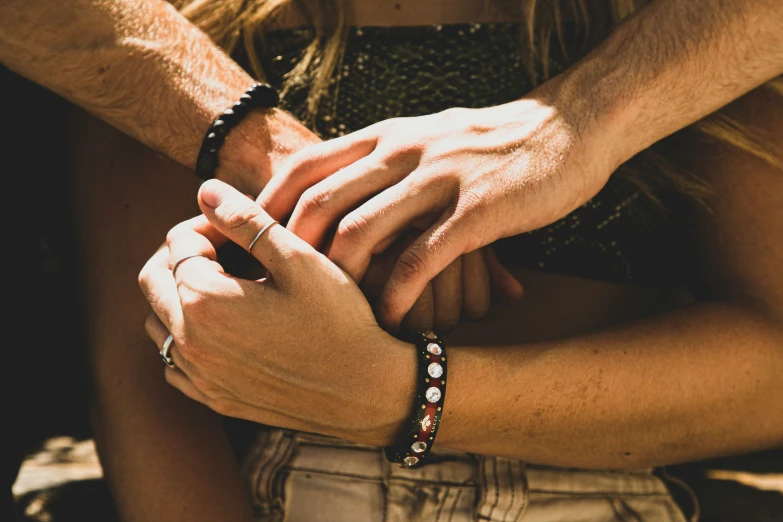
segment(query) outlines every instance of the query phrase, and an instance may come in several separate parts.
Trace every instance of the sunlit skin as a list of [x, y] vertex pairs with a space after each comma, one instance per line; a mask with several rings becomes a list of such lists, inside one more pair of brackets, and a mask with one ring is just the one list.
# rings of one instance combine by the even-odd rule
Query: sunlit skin
[[[452, 349], [450, 393], [439, 444], [467, 450], [516, 456], [536, 462], [595, 467], [636, 467], [768, 447], [781, 439], [780, 388], [772, 378], [781, 371], [780, 243], [775, 235], [780, 216], [781, 173], [740, 153], [723, 150], [719, 160], [699, 163], [720, 196], [712, 216], [699, 216], [693, 239], [703, 245], [705, 276], [699, 285], [710, 300], [679, 309], [679, 292], [625, 287], [527, 271], [514, 271], [525, 287], [526, 299], [512, 307], [493, 307], [483, 322], [460, 325], [448, 339]], [[77, 219], [89, 306], [95, 388], [94, 418], [98, 448], [124, 520], [252, 520], [233, 457], [216, 415], [165, 383], [157, 350], [166, 336], [157, 318], [146, 321], [154, 342], [140, 328], [150, 309], [135, 283], [138, 271], [173, 226], [198, 213], [193, 175], [82, 113], [75, 119], [72, 164]], [[613, 164], [781, 73], [780, 4], [775, 0], [750, 2], [657, 0], [631, 26], [556, 83], [542, 89], [522, 119], [541, 116], [542, 130], [560, 130], [561, 138], [552, 141], [586, 152], [584, 158], [569, 156], [570, 166], [595, 166], [595, 183], [608, 176]], [[117, 0], [60, 2], [8, 0], [0, 4], [0, 58], [5, 65], [63, 95], [147, 146], [187, 167], [193, 166], [204, 131], [215, 116], [232, 103], [253, 80], [162, 1]], [[278, 361], [282, 339], [307, 332], [298, 326], [277, 334], [236, 329], [235, 343], [222, 361], [199, 358], [224, 331], [193, 330], [194, 343], [180, 337], [174, 351], [183, 368], [203, 369], [204, 380], [187, 381], [186, 373], [166, 375], [175, 386], [220, 411], [256, 420], [316, 429], [341, 436], [361, 420], [342, 417], [343, 426], [318, 416], [348, 403], [351, 397], [310, 394], [312, 403], [294, 414], [298, 419], [263, 417], [278, 408], [255, 397], [271, 381], [230, 370], [231, 357], [263, 355], [251, 335], [269, 336], [268, 356]], [[307, 152], [289, 161], [289, 155], [319, 140], [283, 111], [251, 114], [232, 134], [222, 152], [218, 177], [246, 193], [257, 194], [276, 172], [313, 174], [305, 168]], [[410, 396], [410, 348], [372, 324], [387, 390], [388, 417], [375, 416], [362, 437], [375, 444], [390, 440]], [[493, 20], [478, 2], [453, 1], [429, 2], [359, 3], [354, 10], [356, 24], [446, 23]], [[581, 168], [566, 168], [555, 177], [565, 189], [545, 191], [537, 219], [545, 220], [592, 195]], [[779, 101], [757, 93], [735, 104], [738, 115], [753, 114], [772, 135], [782, 134]], [[154, 310], [164, 318], [157, 292], [173, 285], [173, 278], [158, 285], [155, 273], [170, 278], [171, 253], [163, 249], [150, 262], [141, 277]], [[514, 410], [503, 418], [487, 418], [496, 390], [476, 387], [499, 367]], [[313, 264], [306, 277], [323, 274], [322, 285], [351, 281], [304, 244], [273, 229], [297, 247]], [[475, 281], [483, 281], [475, 295], [488, 303], [488, 264], [460, 279], [463, 315], [474, 300], [464, 298]], [[307, 300], [280, 294], [294, 319], [329, 312]], [[229, 301], [236, 321], [259, 314], [254, 301], [233, 296]], [[216, 265], [197, 258], [177, 277], [217, 276]], [[401, 297], [385, 322], [394, 326], [411, 297], [403, 286], [384, 295]], [[206, 247], [182, 226], [168, 237], [182, 249]], [[592, 163], [590, 143], [604, 148], [601, 136], [615, 136], [603, 168]], [[247, 399], [242, 408], [218, 393], [225, 378], [223, 371], [243, 376], [232, 383], [232, 396]], [[606, 116], [586, 126], [573, 146], [573, 114]], [[384, 259], [382, 277], [368, 271], [379, 287], [367, 291], [380, 297], [396, 259]], [[349, 332], [330, 332], [331, 345], [321, 348], [342, 355]], [[311, 386], [325, 390], [340, 373], [327, 365]], [[345, 306], [367, 309], [353, 288], [335, 297]], [[498, 436], [479, 443], [467, 428], [475, 422]], [[424, 154], [460, 156], [459, 148], [437, 150], [437, 132]], [[551, 149], [531, 164], [559, 166], [559, 153]], [[410, 148], [412, 143], [383, 134], [388, 150]], [[300, 209], [297, 228], [319, 230]], [[428, 267], [409, 283], [415, 287], [438, 270]], [[292, 191], [304, 191], [324, 178], [322, 171]], [[413, 170], [395, 175], [427, 178], [436, 174]], [[278, 365], [279, 376], [289, 378], [296, 369]], [[222, 234], [195, 229], [218, 243]], [[298, 201], [293, 197], [281, 212], [293, 211]], [[405, 136], [405, 123], [387, 126]], [[554, 179], [533, 172], [525, 179]], [[460, 182], [459, 172], [451, 172], [450, 183]], [[714, 158], [716, 150], [706, 147], [702, 154]], [[240, 234], [227, 236], [247, 247]], [[211, 297], [219, 288], [199, 288]], [[462, 262], [476, 269], [475, 256]]]
[[[774, 446], [783, 437], [783, 390], [777, 376], [783, 365], [783, 278], [777, 268], [783, 249], [777, 227], [783, 218], [783, 178], [779, 169], [725, 149], [718, 160], [709, 161], [709, 178], [719, 190], [711, 216], [694, 210], [692, 239], [700, 245], [702, 280], [691, 282], [702, 298], [644, 318], [552, 339], [518, 342], [506, 332], [505, 341], [449, 349], [449, 396], [438, 443], [475, 453], [496, 454], [552, 465], [598, 468], [632, 468], [666, 464]], [[159, 346], [170, 332], [174, 337], [180, 370], [167, 370], [167, 380], [187, 395], [227, 415], [375, 444], [388, 444], [396, 440], [407, 417], [412, 399], [416, 364], [413, 347], [392, 337], [380, 328], [351, 277], [289, 231], [275, 225], [250, 252], [270, 271], [266, 281], [246, 281], [222, 273], [214, 249], [228, 239], [244, 247], [272, 219], [257, 205], [221, 182], [204, 183], [198, 201], [204, 215], [171, 230], [166, 246], [142, 271], [141, 282], [157, 314], [148, 320], [147, 330]], [[783, 131], [783, 105], [760, 93], [735, 104], [736, 110], [767, 106], [768, 112], [758, 122], [771, 132]], [[206, 257], [186, 261], [172, 278], [169, 266], [194, 251]], [[483, 330], [480, 325], [464, 325], [453, 337], [459, 345], [472, 329]], [[309, 362], [307, 354], [329, 354]], [[494, 405], [514, 403], [500, 413]]]

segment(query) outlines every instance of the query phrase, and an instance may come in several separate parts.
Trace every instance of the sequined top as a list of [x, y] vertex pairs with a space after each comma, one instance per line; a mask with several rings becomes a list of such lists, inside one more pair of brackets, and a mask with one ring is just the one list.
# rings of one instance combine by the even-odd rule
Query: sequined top
[[[511, 102], [530, 91], [532, 86], [520, 56], [521, 39], [518, 25], [513, 23], [494, 23], [409, 27], [361, 27], [351, 29], [343, 61], [334, 73], [329, 93], [323, 97], [311, 128], [325, 139], [340, 136], [389, 118], [424, 115], [455, 107], [479, 108]], [[545, 228], [497, 242], [494, 247], [504, 262], [519, 266], [586, 278], [620, 283], [655, 284], [678, 279], [675, 262], [666, 246], [673, 233], [672, 223], [629, 182], [619, 176], [612, 176], [606, 187], [593, 199], [564, 218]], [[273, 31], [267, 38], [266, 68], [271, 83], [281, 86], [284, 74], [296, 64], [313, 35], [309, 28]], [[308, 121], [305, 103], [307, 93], [302, 89], [291, 89], [282, 100], [283, 106], [303, 121]]]

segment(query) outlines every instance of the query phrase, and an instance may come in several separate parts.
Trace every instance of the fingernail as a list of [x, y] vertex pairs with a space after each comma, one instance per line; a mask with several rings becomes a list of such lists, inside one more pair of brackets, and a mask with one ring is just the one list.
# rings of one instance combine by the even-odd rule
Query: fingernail
[[222, 183], [216, 180], [209, 180], [201, 185], [199, 192], [199, 197], [202, 203], [206, 206], [213, 209], [217, 207], [223, 201], [223, 191]]

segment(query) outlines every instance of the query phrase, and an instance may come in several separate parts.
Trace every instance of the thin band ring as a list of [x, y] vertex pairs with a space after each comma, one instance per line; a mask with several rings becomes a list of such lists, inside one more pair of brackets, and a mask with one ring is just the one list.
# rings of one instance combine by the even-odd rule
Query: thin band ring
[[276, 224], [278, 224], [278, 221], [272, 221], [263, 227], [255, 236], [251, 242], [248, 248], [248, 252], [250, 252], [255, 244], [262, 235], [271, 227]]
[[176, 272], [181, 263], [189, 259], [197, 257], [203, 257], [209, 259], [206, 255], [200, 254], [194, 254], [182, 258], [177, 261], [174, 265], [172, 269], [172, 274], [175, 278]]
[[170, 354], [171, 347], [173, 344], [173, 336], [170, 334], [164, 342], [162, 347], [160, 351], [160, 355], [164, 363], [170, 368], [176, 368], [173, 359]]

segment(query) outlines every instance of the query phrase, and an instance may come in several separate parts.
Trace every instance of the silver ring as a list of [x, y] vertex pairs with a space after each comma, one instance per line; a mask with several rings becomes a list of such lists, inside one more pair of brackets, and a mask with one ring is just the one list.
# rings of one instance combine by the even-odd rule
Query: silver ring
[[203, 257], [209, 259], [206, 255], [200, 254], [193, 254], [180, 259], [175, 263], [172, 269], [172, 275], [175, 276], [177, 270], [180, 265], [180, 264], [189, 259], [197, 257]]
[[272, 221], [263, 227], [255, 236], [251, 242], [248, 248], [248, 252], [250, 252], [255, 244], [262, 235], [272, 226], [279, 223], [277, 222], [279, 221]]
[[173, 344], [173, 336], [170, 334], [164, 342], [162, 347], [160, 351], [160, 355], [163, 361], [167, 366], [171, 368], [175, 368], [175, 363], [174, 365], [173, 359], [170, 354], [171, 347]]

